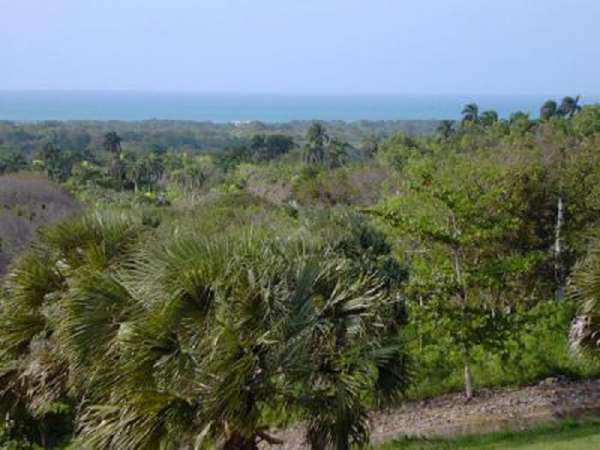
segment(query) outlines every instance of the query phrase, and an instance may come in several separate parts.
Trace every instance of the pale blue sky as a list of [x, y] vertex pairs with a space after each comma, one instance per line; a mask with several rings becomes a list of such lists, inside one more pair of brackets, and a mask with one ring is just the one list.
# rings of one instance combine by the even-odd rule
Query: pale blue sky
[[381, 93], [600, 94], [600, 0], [0, 0], [0, 89], [119, 89], [165, 91], [320, 93]]

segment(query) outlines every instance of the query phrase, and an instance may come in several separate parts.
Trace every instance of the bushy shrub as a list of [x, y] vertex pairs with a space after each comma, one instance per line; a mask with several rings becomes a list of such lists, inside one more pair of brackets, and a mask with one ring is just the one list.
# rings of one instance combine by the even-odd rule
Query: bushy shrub
[[33, 237], [39, 227], [53, 224], [79, 209], [79, 205], [75, 197], [62, 188], [38, 174], [0, 175], [0, 278], [3, 274], [10, 260], [23, 249]]

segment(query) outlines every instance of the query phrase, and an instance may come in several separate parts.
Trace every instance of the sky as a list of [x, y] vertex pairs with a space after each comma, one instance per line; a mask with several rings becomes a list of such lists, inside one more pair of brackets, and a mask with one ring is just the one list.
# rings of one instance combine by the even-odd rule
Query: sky
[[600, 0], [0, 0], [0, 90], [113, 90], [254, 93], [279, 93], [512, 94], [600, 94]]

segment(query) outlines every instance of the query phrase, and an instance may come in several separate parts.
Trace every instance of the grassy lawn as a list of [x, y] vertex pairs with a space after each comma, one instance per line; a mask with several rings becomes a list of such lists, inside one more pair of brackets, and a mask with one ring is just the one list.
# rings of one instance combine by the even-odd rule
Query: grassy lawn
[[482, 435], [475, 435], [445, 440], [422, 440], [410, 439], [398, 441], [381, 446], [378, 450], [437, 450], [470, 449], [495, 449], [499, 450], [518, 449], [545, 450], [595, 450], [600, 449], [600, 419], [590, 419], [583, 421], [568, 420], [558, 425], [540, 428], [525, 432], [505, 432]]

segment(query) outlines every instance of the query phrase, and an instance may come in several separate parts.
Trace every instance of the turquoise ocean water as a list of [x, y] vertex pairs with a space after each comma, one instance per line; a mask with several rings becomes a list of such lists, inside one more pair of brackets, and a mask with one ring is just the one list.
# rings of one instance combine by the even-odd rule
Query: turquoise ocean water
[[[228, 122], [254, 120], [269, 122], [281, 122], [293, 120], [408, 120], [431, 119], [458, 119], [464, 104], [474, 102], [480, 106], [480, 110], [495, 109], [502, 117], [506, 117], [512, 112], [519, 110], [531, 113], [533, 117], [537, 116], [540, 105], [549, 97], [538, 95], [504, 96], [480, 95], [289, 95], [166, 93], [44, 91], [26, 92], [0, 91], [0, 120], [23, 121], [62, 120], [142, 120], [153, 119]], [[582, 104], [599, 102], [600, 97], [583, 97]]]

